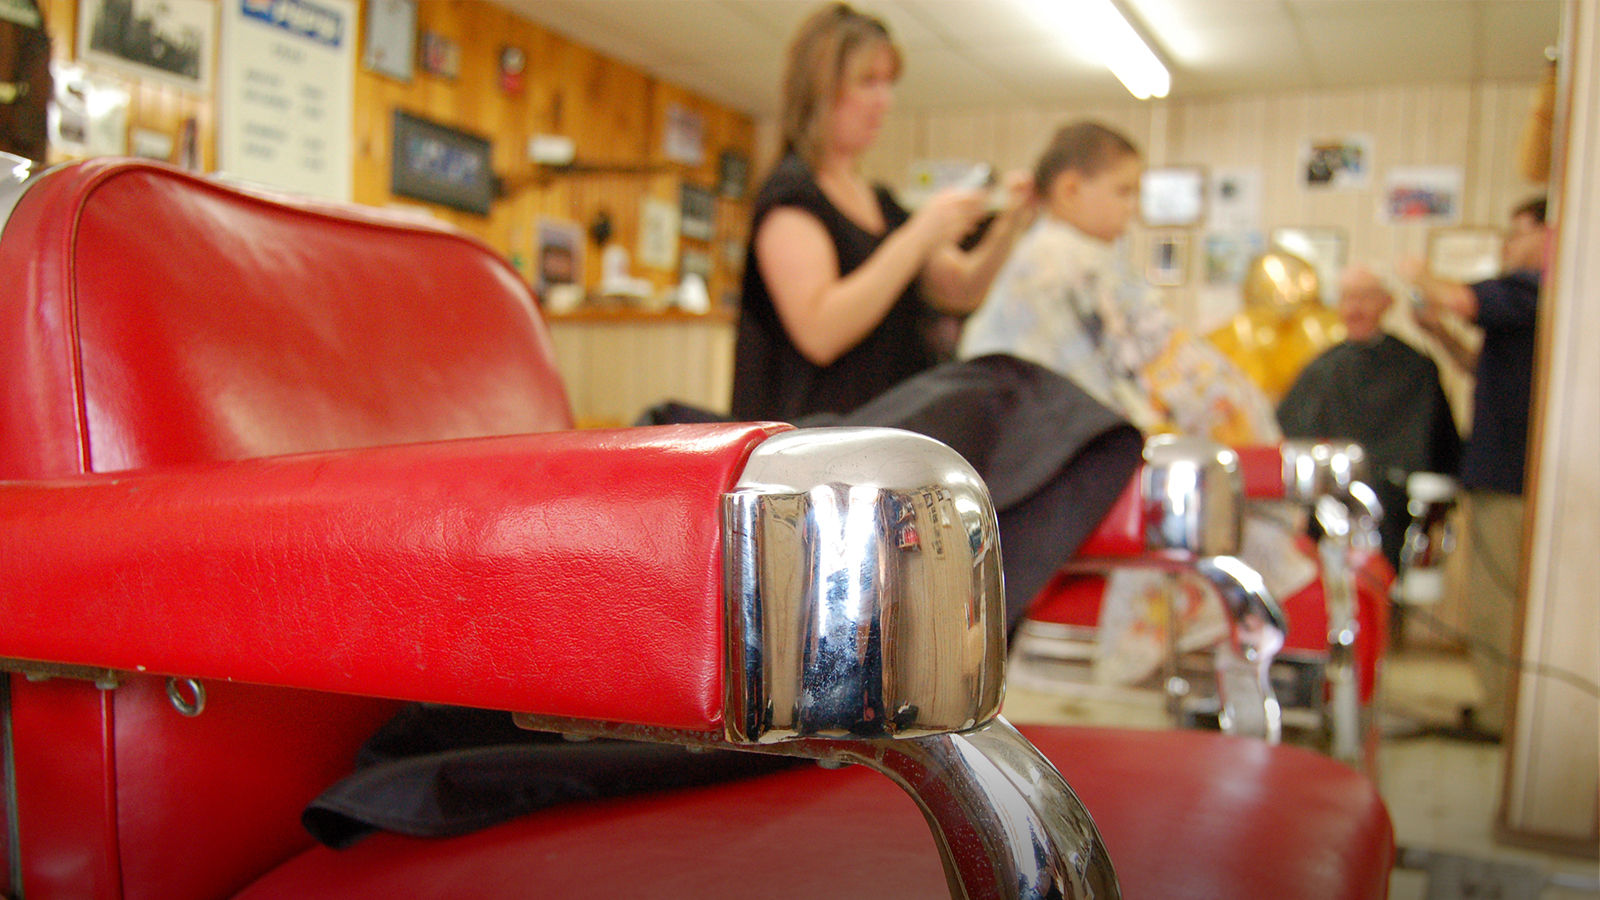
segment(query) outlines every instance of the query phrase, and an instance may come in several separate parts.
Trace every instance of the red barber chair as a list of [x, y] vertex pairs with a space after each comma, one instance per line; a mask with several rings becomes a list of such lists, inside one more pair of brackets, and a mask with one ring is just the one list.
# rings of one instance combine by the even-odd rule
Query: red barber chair
[[[4, 894], [12, 900], [216, 900], [220, 898], [797, 897], [1382, 898], [1394, 855], [1390, 820], [1368, 779], [1318, 754], [1215, 733], [1011, 727], [1000, 717], [1005, 639], [995, 520], [985, 489], [965, 461], [930, 439], [891, 430], [796, 430], [760, 423], [575, 432], [542, 321], [523, 282], [484, 246], [453, 231], [365, 210], [228, 187], [148, 161], [97, 160], [54, 169], [0, 189], [0, 474], [0, 662], [4, 724]], [[315, 845], [299, 823], [304, 804], [353, 768], [352, 752], [405, 700], [501, 710], [543, 730], [809, 757], [819, 762], [725, 783], [556, 806], [460, 837], [424, 839], [380, 832], [342, 851]], [[1147, 532], [1184, 554], [1184, 516], [1156, 505], [1103, 529], [1140, 548]], [[1232, 604], [1245, 627], [1275, 614], [1239, 591]]]
[[[1316, 561], [1318, 579], [1280, 603], [1286, 620], [1281, 646], [1266, 663], [1267, 719], [1240, 721], [1227, 704], [1228, 672], [1239, 665], [1230, 645], [1216, 648], [1217, 692], [1204, 691], [1200, 663], [1178, 645], [1180, 627], [1167, 628], [1168, 656], [1153, 681], [1173, 721], [1186, 722], [1215, 711], [1225, 731], [1278, 739], [1284, 721], [1318, 734], [1333, 757], [1374, 770], [1379, 732], [1373, 708], [1388, 632], [1388, 602], [1394, 574], [1379, 550], [1378, 522], [1383, 512], [1366, 480], [1365, 452], [1356, 444], [1290, 440], [1279, 446], [1222, 451], [1225, 465], [1238, 470], [1242, 493], [1249, 501], [1289, 503], [1306, 509], [1319, 526], [1319, 540], [1304, 539], [1300, 550]], [[1102, 547], [1091, 541], [1078, 560], [1045, 586], [1019, 627], [1015, 647], [1020, 664], [1040, 671], [1029, 679], [1044, 686], [1090, 691], [1088, 667], [1094, 657], [1106, 569], [1127, 565], [1128, 548]], [[1125, 511], [1151, 492], [1135, 483], [1119, 502]], [[1166, 620], [1175, 621], [1179, 614], [1169, 608]]]

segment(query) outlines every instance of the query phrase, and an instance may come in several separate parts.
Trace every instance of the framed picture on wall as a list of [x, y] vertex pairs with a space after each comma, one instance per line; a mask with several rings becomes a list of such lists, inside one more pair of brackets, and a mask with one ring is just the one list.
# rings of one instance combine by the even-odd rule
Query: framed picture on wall
[[1140, 208], [1141, 220], [1145, 225], [1155, 227], [1180, 227], [1197, 225], [1203, 220], [1205, 211], [1205, 171], [1198, 167], [1149, 168], [1141, 175]]
[[391, 190], [394, 194], [444, 205], [481, 215], [488, 215], [496, 193], [490, 141], [483, 137], [436, 123], [396, 110], [393, 115]]
[[543, 218], [538, 222], [536, 291], [541, 298], [548, 298], [561, 286], [577, 286], [580, 291], [583, 280], [585, 243], [583, 229], [578, 223], [565, 219]]
[[718, 191], [723, 197], [733, 200], [743, 199], [748, 186], [749, 172], [749, 159], [743, 153], [733, 150], [725, 150], [720, 153], [719, 162]]
[[714, 230], [716, 205], [714, 193], [709, 189], [685, 181], [680, 187], [680, 228], [682, 236], [694, 240], [709, 241], [713, 238]]
[[78, 11], [78, 60], [104, 65], [137, 77], [149, 77], [201, 93], [211, 91], [211, 62], [215, 52], [218, 6], [209, 0], [80, 0]]
[[1500, 273], [1503, 236], [1499, 230], [1487, 227], [1445, 227], [1430, 230], [1427, 240], [1427, 262], [1430, 273], [1437, 277], [1468, 284], [1494, 277]]
[[1317, 274], [1321, 299], [1325, 305], [1332, 306], [1337, 302], [1338, 282], [1347, 261], [1347, 244], [1345, 232], [1341, 229], [1324, 227], [1280, 227], [1272, 230], [1270, 240], [1271, 245], [1301, 258], [1311, 265]]
[[363, 59], [364, 66], [370, 70], [404, 82], [412, 81], [413, 65], [416, 54], [417, 0], [368, 0], [366, 7], [366, 49]]
[[1369, 187], [1373, 163], [1372, 140], [1365, 134], [1309, 139], [1301, 148], [1300, 173], [1302, 187], [1310, 189], [1359, 189]]
[[1189, 235], [1182, 231], [1157, 231], [1149, 236], [1149, 251], [1146, 273], [1147, 280], [1153, 285], [1165, 287], [1181, 286], [1186, 282], [1189, 265]]

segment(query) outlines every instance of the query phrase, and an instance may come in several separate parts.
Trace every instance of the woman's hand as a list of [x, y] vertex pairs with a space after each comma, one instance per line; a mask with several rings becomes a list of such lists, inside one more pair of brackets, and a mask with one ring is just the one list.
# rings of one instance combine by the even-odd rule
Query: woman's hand
[[939, 190], [927, 199], [911, 217], [905, 227], [920, 235], [927, 242], [926, 246], [929, 253], [945, 245], [957, 243], [971, 231], [986, 212], [988, 192], [984, 190], [952, 187]]
[[[960, 251], [956, 242], [969, 233], [977, 218], [936, 250], [923, 271], [922, 282], [931, 303], [943, 312], [960, 315], [970, 313], [980, 305], [1016, 240], [1032, 223], [1039, 211], [1039, 201], [1030, 176], [1023, 172], [1015, 171], [1007, 174], [1003, 181], [1004, 205], [977, 245], [969, 252]], [[980, 208], [979, 219], [987, 208], [986, 195]]]
[[1017, 230], [1025, 230], [1038, 215], [1041, 203], [1031, 174], [1023, 170], [1013, 170], [1004, 176], [1001, 189], [1005, 198], [1002, 217], [1015, 217]]

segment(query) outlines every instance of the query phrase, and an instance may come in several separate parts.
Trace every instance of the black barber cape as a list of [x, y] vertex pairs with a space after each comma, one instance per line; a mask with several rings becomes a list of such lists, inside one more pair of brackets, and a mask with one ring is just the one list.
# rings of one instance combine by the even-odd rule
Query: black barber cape
[[1405, 482], [1410, 473], [1421, 471], [1455, 474], [1463, 447], [1433, 360], [1387, 333], [1372, 341], [1346, 341], [1331, 348], [1307, 365], [1278, 406], [1277, 417], [1286, 437], [1353, 440], [1361, 444], [1367, 453], [1384, 515], [1380, 526], [1384, 554], [1397, 569], [1400, 549], [1409, 520]]

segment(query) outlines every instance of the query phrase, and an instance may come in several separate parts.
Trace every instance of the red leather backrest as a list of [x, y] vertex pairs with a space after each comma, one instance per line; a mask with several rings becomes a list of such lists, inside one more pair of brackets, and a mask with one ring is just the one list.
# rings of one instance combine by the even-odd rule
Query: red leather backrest
[[[572, 418], [543, 323], [521, 278], [482, 244], [453, 230], [388, 215], [226, 187], [162, 165], [133, 160], [95, 160], [54, 170], [22, 194], [0, 240], [0, 478], [26, 479], [172, 464], [568, 428]], [[165, 699], [162, 680], [137, 677], [107, 695], [85, 682], [11, 680], [17, 756], [17, 795], [28, 897], [193, 899], [227, 895], [308, 842], [295, 812], [350, 764], [352, 750], [394, 706], [383, 702], [218, 684], [202, 717], [185, 720]]]
[[154, 163], [98, 159], [51, 173], [22, 196], [0, 240], [0, 340], [7, 349], [0, 374], [0, 478], [48, 475], [566, 428], [572, 419], [541, 318], [518, 274], [481, 244], [459, 233], [383, 213], [246, 193]]

